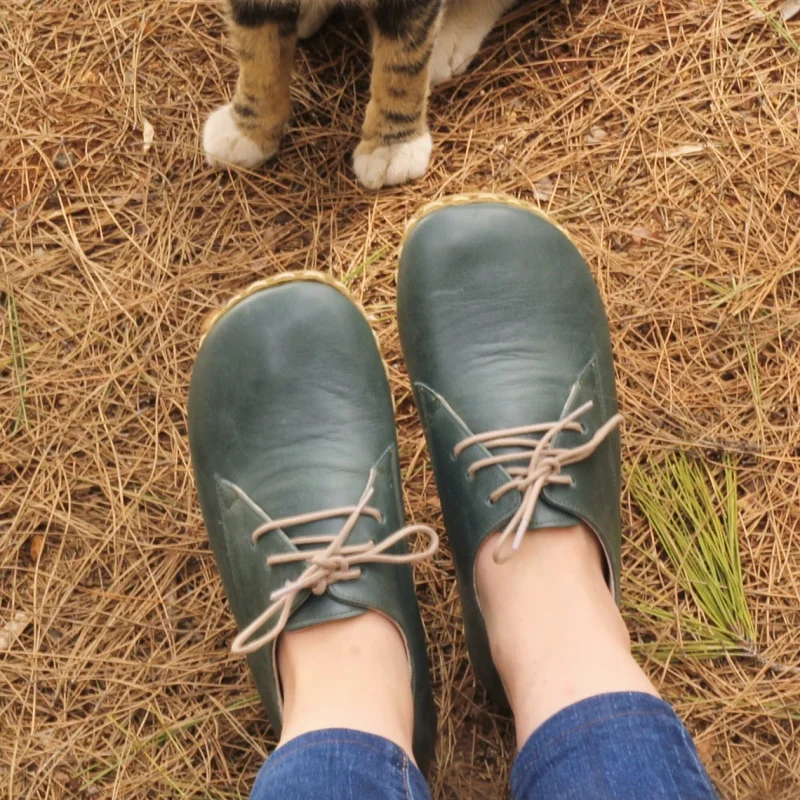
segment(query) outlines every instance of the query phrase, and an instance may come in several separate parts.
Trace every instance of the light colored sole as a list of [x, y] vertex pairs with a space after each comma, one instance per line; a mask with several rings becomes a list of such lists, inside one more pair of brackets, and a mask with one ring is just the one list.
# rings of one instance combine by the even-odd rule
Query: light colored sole
[[412, 217], [407, 226], [400, 247], [400, 256], [401, 256], [407, 240], [413, 232], [416, 226], [425, 218], [438, 211], [451, 207], [491, 203], [505, 205], [524, 210], [546, 221], [557, 229], [578, 249], [576, 244], [569, 232], [547, 214], [531, 203], [506, 194], [486, 192], [477, 192], [449, 196], [430, 202], [421, 209]]
[[[209, 314], [202, 324], [201, 333], [198, 349], [215, 326], [223, 317], [244, 300], [262, 291], [297, 282], [314, 282], [326, 285], [334, 289], [344, 296], [360, 313], [369, 327], [382, 362], [387, 379], [390, 383], [390, 375], [388, 365], [383, 355], [378, 338], [361, 303], [354, 298], [349, 290], [344, 284], [325, 273], [308, 270], [303, 271], [287, 272], [254, 282], [238, 294], [233, 296], [225, 305]], [[391, 392], [393, 411], [396, 410], [395, 395]]]

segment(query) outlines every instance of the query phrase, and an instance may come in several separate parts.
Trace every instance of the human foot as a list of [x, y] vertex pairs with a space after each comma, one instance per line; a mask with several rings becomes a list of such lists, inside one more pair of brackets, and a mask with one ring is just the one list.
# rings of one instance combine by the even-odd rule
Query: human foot
[[[315, 724], [300, 694], [316, 681], [340, 701], [348, 691], [352, 713], [342, 703], [321, 705], [318, 724], [333, 724], [338, 713], [338, 727], [369, 722], [369, 731], [403, 740], [404, 696], [413, 695], [413, 753], [422, 769], [431, 758], [435, 723], [423, 632], [409, 563], [431, 554], [437, 545], [435, 532], [422, 526], [403, 527], [401, 490], [392, 402], [384, 367], [367, 320], [331, 280], [320, 274], [287, 275], [258, 284], [216, 315], [202, 345], [192, 375], [189, 402], [189, 435], [194, 471], [205, 522], [226, 593], [240, 629], [232, 650], [248, 655], [253, 676], [276, 732], [280, 735], [287, 711], [291, 734]], [[379, 695], [388, 679], [396, 683], [397, 703], [378, 707], [366, 722], [361, 702], [364, 693]], [[309, 670], [295, 671], [296, 656], [311, 649], [318, 653]], [[427, 539], [422, 553], [410, 554], [405, 540], [416, 533]], [[281, 637], [281, 671], [288, 694], [283, 696], [275, 651]], [[371, 643], [379, 645], [368, 660], [353, 658]], [[403, 649], [404, 674], [397, 678], [397, 642]], [[367, 637], [354, 645], [336, 632]], [[366, 664], [386, 675], [364, 674]], [[330, 659], [320, 656], [325, 644], [330, 644]], [[353, 676], [341, 675], [349, 663]], [[354, 689], [352, 676], [364, 678]]]
[[596, 539], [610, 599], [618, 595], [620, 534], [620, 451], [616, 397], [610, 339], [602, 302], [589, 270], [568, 236], [534, 209], [512, 199], [481, 195], [447, 199], [429, 206], [411, 225], [404, 242], [398, 278], [398, 318], [402, 345], [431, 454], [456, 568], [471, 659], [478, 676], [493, 696], [503, 703], [507, 694], [494, 662], [476, 579], [476, 562], [483, 547], [512, 571], [523, 568], [516, 561], [532, 532], [585, 526]]
[[633, 691], [657, 695], [655, 689], [631, 656], [628, 633], [604, 576], [604, 557], [596, 535], [583, 525], [566, 528], [543, 528], [524, 538], [518, 551], [507, 563], [498, 565], [494, 557], [500, 534], [489, 537], [479, 553], [475, 567], [477, 595], [487, 630], [493, 662], [497, 669], [515, 718], [518, 741], [520, 748], [536, 728], [560, 710], [579, 701], [604, 693]]

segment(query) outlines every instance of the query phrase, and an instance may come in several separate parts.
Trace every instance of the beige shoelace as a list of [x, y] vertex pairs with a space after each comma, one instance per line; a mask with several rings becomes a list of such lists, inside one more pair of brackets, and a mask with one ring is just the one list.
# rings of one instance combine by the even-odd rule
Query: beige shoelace
[[[471, 445], [482, 443], [489, 451], [498, 448], [524, 448], [533, 450], [525, 466], [506, 466], [528, 457], [526, 453], [514, 452], [500, 454], [481, 459], [470, 465], [468, 472], [470, 479], [482, 468], [502, 464], [512, 479], [490, 494], [489, 501], [493, 504], [513, 489], [523, 493], [521, 504], [502, 531], [493, 554], [496, 564], [508, 561], [519, 548], [533, 516], [537, 502], [544, 487], [551, 484], [574, 485], [572, 477], [560, 473], [563, 467], [587, 459], [611, 432], [621, 424], [622, 416], [618, 414], [607, 421], [588, 442], [573, 448], [554, 448], [550, 443], [563, 431], [582, 431], [583, 427], [577, 420], [594, 406], [591, 400], [558, 422], [537, 424], [493, 431], [472, 436], [461, 441], [453, 450], [455, 459]], [[514, 533], [510, 552], [504, 552], [503, 547]], [[539, 439], [525, 438], [536, 434], [542, 434]]]
[[[359, 579], [361, 572], [359, 565], [372, 563], [411, 564], [431, 557], [438, 549], [439, 537], [433, 529], [424, 525], [410, 525], [402, 528], [377, 544], [371, 541], [357, 545], [346, 545], [348, 539], [361, 515], [380, 521], [382, 517], [378, 510], [367, 505], [374, 492], [375, 470], [370, 475], [364, 492], [356, 505], [337, 508], [274, 520], [258, 527], [251, 533], [254, 545], [259, 538], [276, 530], [318, 521], [346, 517], [346, 522], [336, 536], [319, 536], [297, 537], [291, 541], [295, 546], [322, 545], [318, 548], [267, 557], [267, 566], [307, 561], [308, 566], [297, 579], [288, 582], [270, 595], [271, 605], [238, 634], [231, 647], [233, 653], [239, 655], [249, 654], [276, 640], [284, 629], [291, 615], [296, 597], [307, 589], [320, 596], [334, 583]], [[429, 540], [428, 548], [418, 553], [397, 554], [385, 552], [402, 540], [414, 534], [425, 534]], [[277, 615], [277, 620], [268, 632], [253, 641], [248, 641], [256, 632]]]

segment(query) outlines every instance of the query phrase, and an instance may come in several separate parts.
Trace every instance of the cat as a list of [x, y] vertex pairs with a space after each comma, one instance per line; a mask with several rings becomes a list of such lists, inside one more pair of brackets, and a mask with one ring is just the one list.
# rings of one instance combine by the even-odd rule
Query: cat
[[340, 2], [361, 6], [368, 16], [372, 37], [373, 66], [370, 97], [360, 143], [353, 156], [353, 168], [360, 183], [371, 190], [420, 178], [427, 170], [432, 148], [426, 113], [429, 87], [464, 72], [501, 14], [518, 0], [227, 0], [232, 39], [239, 63], [238, 81], [232, 102], [212, 112], [203, 130], [203, 146], [209, 165], [253, 168], [275, 155], [291, 114], [289, 85], [297, 40], [313, 36]]

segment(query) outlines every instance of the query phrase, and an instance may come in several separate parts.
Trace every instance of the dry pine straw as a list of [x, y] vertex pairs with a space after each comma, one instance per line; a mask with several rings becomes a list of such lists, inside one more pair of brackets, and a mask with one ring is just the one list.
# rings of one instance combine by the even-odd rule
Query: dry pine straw
[[[424, 200], [462, 191], [502, 190], [539, 203], [573, 233], [588, 258], [609, 310], [624, 414], [624, 463], [650, 465], [678, 449], [715, 463], [727, 454], [737, 466], [744, 582], [762, 661], [731, 658], [700, 662], [681, 653], [681, 630], [637, 611], [645, 605], [676, 611], [689, 603], [667, 576], [651, 532], [625, 489], [624, 613], [646, 670], [688, 723], [724, 798], [796, 798], [800, 779], [800, 676], [770, 669], [771, 661], [800, 666], [800, 515], [799, 448], [800, 60], [796, 47], [740, 0], [535, 2], [509, 14], [487, 42], [472, 72], [433, 93], [431, 117], [436, 148], [429, 176], [417, 184], [374, 194], [356, 187], [346, 159], [355, 144], [369, 77], [365, 26], [351, 13], [300, 50], [294, 91], [297, 114], [279, 160], [255, 174], [229, 176], [206, 169], [197, 146], [201, 118], [231, 89], [235, 69], [214, 0], [9, 0], [0, 7], [0, 97], [2, 310], [0, 314], [0, 411], [4, 435], [0, 463], [0, 627], [16, 619], [24, 630], [0, 654], [0, 796], [14, 798], [244, 798], [272, 740], [243, 663], [228, 654], [233, 627], [204, 534], [187, 458], [185, 414], [187, 387], [202, 319], [250, 281], [290, 269], [321, 269], [346, 282], [367, 308], [388, 359], [397, 404], [410, 519], [441, 526], [439, 506], [400, 355], [394, 316], [396, 249], [405, 223]], [[514, 744], [508, 719], [489, 707], [468, 666], [447, 549], [418, 573], [441, 720], [438, 766], [432, 777], [435, 797], [503, 797]], [[675, 645], [658, 662], [643, 654], [651, 642]], [[153, 144], [143, 153], [146, 121], [153, 127]]]

